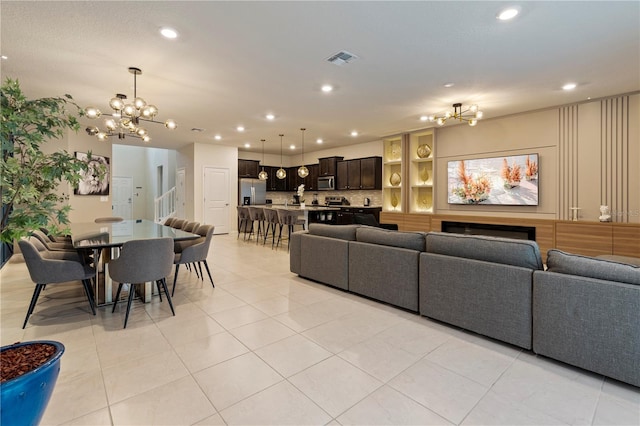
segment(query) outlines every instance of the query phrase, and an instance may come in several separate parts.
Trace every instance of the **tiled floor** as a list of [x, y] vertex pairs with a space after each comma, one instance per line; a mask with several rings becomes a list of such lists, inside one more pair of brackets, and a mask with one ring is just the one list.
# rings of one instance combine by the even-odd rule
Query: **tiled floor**
[[299, 278], [289, 272], [287, 249], [276, 251], [226, 235], [214, 236], [209, 258], [217, 288], [195, 278], [195, 274], [181, 269], [175, 297], [176, 317], [171, 317], [167, 302], [135, 303], [127, 330], [123, 329], [124, 304], [112, 314], [110, 308], [99, 308], [96, 318], [90, 315], [79, 283], [47, 287], [25, 331], [20, 329], [33, 288], [23, 263], [12, 261], [3, 268], [0, 275], [1, 341], [3, 345], [23, 340], [51, 339], [63, 342], [66, 348], [58, 383], [42, 423], [46, 425], [104, 425], [333, 424], [532, 424], [640, 424], [640, 390], [425, 318]]

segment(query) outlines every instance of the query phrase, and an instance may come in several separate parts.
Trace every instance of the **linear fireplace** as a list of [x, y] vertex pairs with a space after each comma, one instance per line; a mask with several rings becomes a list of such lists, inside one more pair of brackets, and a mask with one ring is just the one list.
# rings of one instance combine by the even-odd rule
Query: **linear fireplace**
[[462, 222], [442, 221], [442, 231], [445, 232], [455, 233], [471, 235], [483, 235], [519, 239], [536, 241], [536, 228], [527, 226], [503, 225], [479, 223]]

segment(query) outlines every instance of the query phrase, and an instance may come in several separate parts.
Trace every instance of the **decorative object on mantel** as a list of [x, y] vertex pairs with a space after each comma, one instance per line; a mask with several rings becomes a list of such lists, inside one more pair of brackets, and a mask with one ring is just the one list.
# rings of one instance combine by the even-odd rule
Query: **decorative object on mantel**
[[599, 217], [599, 221], [602, 222], [611, 222], [611, 217], [609, 207], [605, 205], [601, 205], [599, 210], [601, 214]]
[[400, 185], [401, 181], [401, 177], [399, 173], [395, 172], [391, 174], [390, 179], [390, 183], [392, 186], [396, 186]]
[[521, 179], [521, 169], [519, 165], [514, 162], [510, 167], [506, 158], [503, 161], [503, 165], [501, 173], [501, 176], [504, 182], [504, 187], [507, 189], [511, 189], [516, 187], [520, 185]]
[[[111, 114], [103, 114], [110, 117], [105, 120], [106, 131], [102, 131], [96, 126], [90, 126], [86, 128], [86, 132], [90, 135], [95, 136], [101, 141], [106, 141], [109, 137], [117, 135], [119, 139], [123, 139], [127, 136], [133, 137], [141, 139], [145, 142], [149, 142], [151, 139], [146, 128], [140, 127], [141, 121], [149, 123], [164, 124], [165, 127], [170, 130], [177, 128], [175, 120], [169, 119], [163, 123], [153, 120], [158, 113], [158, 109], [155, 105], [149, 104], [142, 98], [137, 96], [137, 85], [136, 76], [142, 74], [141, 69], [134, 67], [128, 67], [129, 72], [134, 75], [133, 95], [134, 97], [132, 103], [126, 103], [127, 96], [123, 94], [117, 94], [109, 101], [109, 105], [114, 112]], [[94, 107], [87, 107], [84, 111], [85, 115], [91, 119], [96, 119], [103, 115], [101, 111]]]
[[420, 178], [423, 182], [423, 184], [426, 184], [429, 178], [429, 172], [427, 167], [425, 166], [421, 168], [420, 169], [419, 176]]
[[276, 177], [281, 180], [286, 178], [286, 172], [283, 168], [282, 166], [283, 162], [283, 143], [282, 139], [284, 135], [283, 134], [279, 134], [281, 141], [281, 166], [276, 172]]
[[579, 214], [579, 210], [581, 210], [581, 208], [579, 207], [572, 207], [570, 208], [571, 212], [571, 220], [574, 221], [578, 221]]
[[474, 104], [463, 110], [462, 103], [453, 103], [454, 112], [447, 111], [443, 116], [437, 116], [431, 115], [427, 117], [430, 122], [436, 122], [439, 126], [443, 126], [448, 119], [452, 119], [467, 123], [471, 126], [476, 126], [479, 119], [481, 119], [483, 115], [482, 111], [478, 111], [478, 105]]
[[307, 167], [304, 164], [304, 133], [306, 129], [305, 128], [301, 128], [302, 134], [301, 154], [302, 160], [302, 164], [299, 168], [297, 172], [299, 177], [304, 178], [305, 178], [309, 175], [309, 171]]
[[431, 148], [426, 144], [422, 144], [418, 146], [417, 151], [417, 156], [422, 159], [429, 157], [431, 153]]
[[264, 149], [265, 139], [261, 139], [262, 145], [262, 168], [259, 174], [258, 175], [259, 180], [263, 180], [264, 181], [268, 180], [268, 174], [264, 169]]

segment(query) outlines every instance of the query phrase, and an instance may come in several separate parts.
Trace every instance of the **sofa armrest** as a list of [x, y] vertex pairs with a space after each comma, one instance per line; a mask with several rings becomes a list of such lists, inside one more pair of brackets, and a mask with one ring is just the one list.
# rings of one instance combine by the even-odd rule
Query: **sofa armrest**
[[347, 290], [348, 288], [348, 262], [349, 256], [348, 247], [349, 241], [340, 239], [309, 234], [302, 234], [300, 240], [300, 275], [307, 278], [323, 283]]

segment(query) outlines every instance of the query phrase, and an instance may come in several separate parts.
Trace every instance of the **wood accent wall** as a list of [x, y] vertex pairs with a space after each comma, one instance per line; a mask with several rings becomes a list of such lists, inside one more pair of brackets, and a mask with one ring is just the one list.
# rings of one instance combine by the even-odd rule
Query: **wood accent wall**
[[439, 215], [380, 212], [380, 223], [397, 223], [400, 231], [441, 231], [443, 221], [448, 221], [536, 227], [536, 239], [544, 261], [549, 249], [556, 248], [571, 253], [593, 256], [612, 254], [623, 256], [640, 257], [640, 224], [591, 222], [499, 217], [455, 215]]

